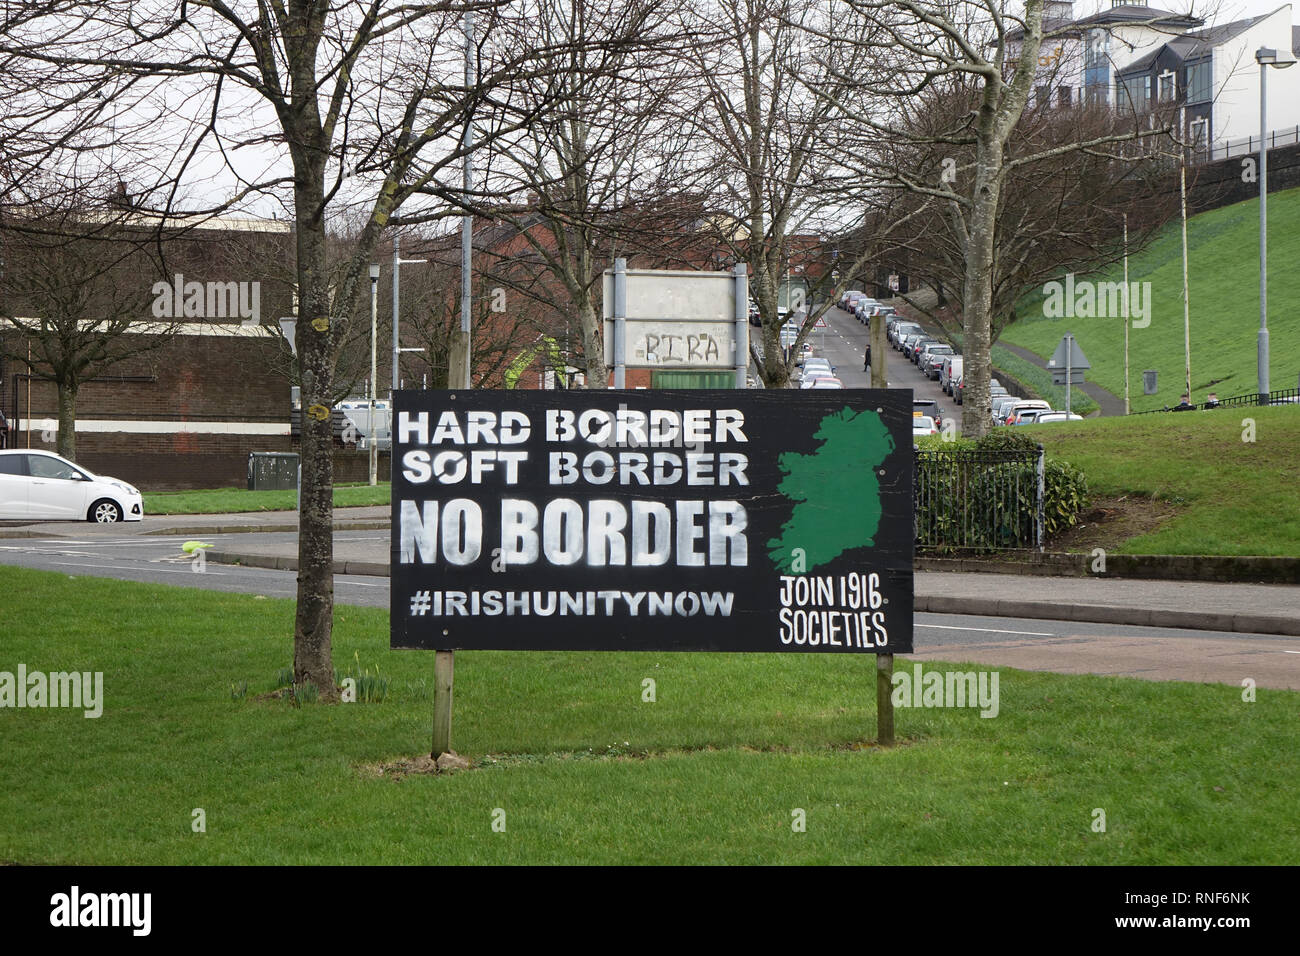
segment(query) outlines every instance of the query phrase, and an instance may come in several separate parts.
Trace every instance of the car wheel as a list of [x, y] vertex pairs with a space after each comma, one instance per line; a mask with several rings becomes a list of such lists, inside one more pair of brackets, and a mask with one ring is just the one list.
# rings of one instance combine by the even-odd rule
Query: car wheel
[[123, 514], [121, 508], [111, 500], [103, 499], [95, 503], [91, 508], [88, 514], [88, 520], [98, 523], [115, 523], [123, 520]]

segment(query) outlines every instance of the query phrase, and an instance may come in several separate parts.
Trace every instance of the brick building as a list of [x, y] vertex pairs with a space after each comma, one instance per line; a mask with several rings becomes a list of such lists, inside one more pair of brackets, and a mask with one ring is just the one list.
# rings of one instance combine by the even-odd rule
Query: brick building
[[[128, 480], [145, 491], [243, 484], [250, 451], [290, 451], [290, 354], [277, 329], [275, 318], [288, 314], [293, 300], [285, 279], [292, 237], [286, 222], [227, 218], [209, 221], [170, 242], [163, 261], [172, 274], [210, 290], [217, 284], [257, 284], [261, 325], [246, 325], [235, 309], [217, 309], [223, 315], [159, 316], [168, 306], [154, 302], [118, 341], [128, 355], [102, 368], [92, 367], [78, 389], [76, 404], [76, 459], [88, 469]], [[0, 322], [0, 409], [9, 423], [9, 445], [56, 450], [58, 391], [54, 383], [28, 370], [42, 371], [39, 352], [21, 326], [35, 313], [28, 302], [9, 301], [3, 313], [17, 318]], [[154, 276], [139, 275], [138, 280], [149, 293], [159, 292]], [[9, 256], [5, 265], [11, 270], [24, 268], [23, 261]], [[189, 312], [206, 312], [197, 303]]]

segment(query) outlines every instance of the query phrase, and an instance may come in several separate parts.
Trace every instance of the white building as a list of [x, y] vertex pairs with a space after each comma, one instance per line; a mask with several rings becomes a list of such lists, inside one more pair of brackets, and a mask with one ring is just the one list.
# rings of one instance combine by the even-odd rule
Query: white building
[[[1076, 19], [1072, 0], [1048, 0], [1044, 16], [1044, 40], [1040, 48], [1034, 102], [1066, 105], [1084, 102], [1140, 114], [1157, 107], [1176, 108], [1186, 142], [1197, 144], [1202, 158], [1211, 159], [1258, 150], [1260, 75], [1254, 52], [1262, 47], [1295, 52], [1300, 49], [1300, 28], [1293, 27], [1290, 3], [1267, 14], [1207, 28], [1199, 17], [1113, 0], [1107, 9]], [[1300, 140], [1300, 69], [1269, 69], [1267, 126], [1271, 144], [1284, 145]], [[1020, 32], [1012, 32], [1009, 60], [1016, 60]]]
[[[1114, 105], [1114, 77], [1134, 61], [1157, 49], [1168, 40], [1204, 23], [1198, 18], [1146, 6], [1112, 1], [1110, 8], [1076, 20], [1073, 0], [1048, 0], [1044, 14], [1044, 38], [1039, 52], [1038, 75], [1035, 84], [1035, 102], [1042, 103], [1046, 97], [1059, 106], [1086, 101], [1093, 104]], [[1010, 32], [1010, 60], [1016, 60], [1022, 30]]]
[[[1207, 159], [1229, 154], [1227, 145], [1252, 139], [1257, 150], [1260, 124], [1260, 67], [1254, 58], [1257, 49], [1268, 48], [1295, 53], [1300, 44], [1300, 32], [1292, 24], [1292, 8], [1288, 3], [1267, 14], [1182, 34], [1127, 65], [1115, 76], [1120, 108], [1165, 105], [1177, 107], [1187, 142], [1194, 143]], [[1300, 69], [1269, 69], [1266, 130], [1280, 132], [1276, 145], [1296, 142], [1295, 129], [1300, 123]]]

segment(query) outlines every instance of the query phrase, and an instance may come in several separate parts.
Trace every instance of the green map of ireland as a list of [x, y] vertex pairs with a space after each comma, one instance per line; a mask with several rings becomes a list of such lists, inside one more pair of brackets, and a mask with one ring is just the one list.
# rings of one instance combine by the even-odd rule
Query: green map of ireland
[[868, 411], [856, 412], [847, 408], [822, 418], [813, 437], [823, 442], [813, 454], [782, 453], [778, 466], [784, 476], [777, 488], [780, 494], [794, 503], [793, 513], [781, 530], [780, 536], [767, 541], [768, 554], [782, 573], [795, 573], [796, 551], [803, 551], [798, 572], [811, 572], [849, 550], [873, 545], [883, 512], [877, 470], [896, 445], [878, 414]]

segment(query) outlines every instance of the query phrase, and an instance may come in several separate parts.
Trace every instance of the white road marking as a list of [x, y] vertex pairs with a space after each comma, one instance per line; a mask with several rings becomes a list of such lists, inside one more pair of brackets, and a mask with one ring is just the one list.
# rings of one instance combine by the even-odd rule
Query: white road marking
[[[96, 565], [74, 562], [49, 562], [53, 565], [69, 566], [86, 569], [102, 570], [107, 569], [142, 571], [147, 571], [165, 573], [196, 574], [193, 570], [166, 569], [154, 567]], [[201, 573], [217, 576], [225, 576], [224, 572], [205, 571]]]
[[975, 631], [979, 632], [1013, 634], [1033, 636], [1059, 636], [1049, 632], [1032, 632], [986, 628], [953, 626], [926, 624], [915, 624], [914, 627], [921, 627], [967, 631]]

